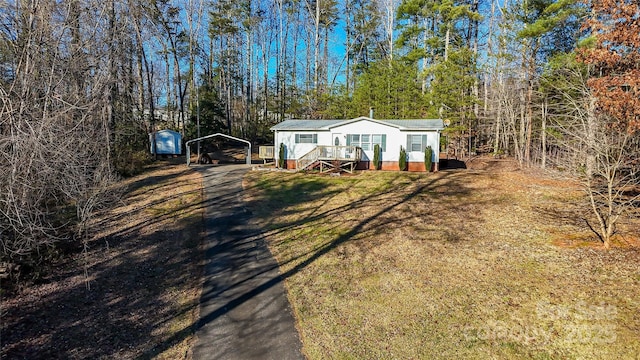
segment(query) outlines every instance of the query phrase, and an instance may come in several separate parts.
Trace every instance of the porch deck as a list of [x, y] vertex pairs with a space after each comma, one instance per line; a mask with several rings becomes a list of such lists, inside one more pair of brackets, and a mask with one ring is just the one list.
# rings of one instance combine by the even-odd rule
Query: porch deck
[[296, 167], [298, 171], [319, 167], [321, 172], [326, 172], [334, 170], [344, 171], [352, 173], [362, 157], [362, 148], [355, 146], [329, 146], [319, 145], [308, 153], [303, 156], [296, 161]]

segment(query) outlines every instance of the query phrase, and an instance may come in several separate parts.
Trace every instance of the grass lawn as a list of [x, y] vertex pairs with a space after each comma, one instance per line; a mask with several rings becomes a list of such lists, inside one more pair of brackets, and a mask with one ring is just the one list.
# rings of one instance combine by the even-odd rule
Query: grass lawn
[[271, 250], [279, 262], [301, 334], [305, 354], [312, 359], [344, 358], [371, 359], [447, 358], [636, 359], [640, 353], [640, 251], [637, 238], [640, 227], [637, 221], [621, 223], [617, 246], [606, 252], [587, 229], [579, 211], [582, 193], [567, 182], [520, 171], [461, 170], [426, 174], [391, 172], [364, 172], [351, 176], [334, 177], [312, 174], [252, 172], [245, 179], [247, 201], [266, 232]]

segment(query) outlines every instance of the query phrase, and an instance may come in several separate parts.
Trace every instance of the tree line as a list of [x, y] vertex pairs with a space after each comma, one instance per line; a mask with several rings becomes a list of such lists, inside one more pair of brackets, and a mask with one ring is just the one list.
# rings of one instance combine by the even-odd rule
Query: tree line
[[616, 220], [637, 203], [638, 167], [638, 129], [640, 125], [639, 6], [633, 0], [200, 0], [68, 0], [17, 0], [0, 3], [0, 188], [0, 240], [3, 258], [21, 258], [68, 236], [62, 229], [73, 223], [74, 238], [82, 238], [94, 211], [107, 204], [112, 194], [107, 190], [118, 174], [130, 174], [148, 155], [148, 133], [163, 127], [181, 131], [187, 139], [195, 137], [197, 116], [203, 133], [223, 132], [259, 143], [271, 142], [270, 126], [287, 118], [351, 118], [368, 114], [371, 107], [378, 118], [446, 118], [446, 142], [440, 150], [463, 159], [479, 153], [514, 156], [522, 166], [554, 167], [566, 170], [585, 184], [595, 219], [592, 223], [606, 245], [614, 233]]

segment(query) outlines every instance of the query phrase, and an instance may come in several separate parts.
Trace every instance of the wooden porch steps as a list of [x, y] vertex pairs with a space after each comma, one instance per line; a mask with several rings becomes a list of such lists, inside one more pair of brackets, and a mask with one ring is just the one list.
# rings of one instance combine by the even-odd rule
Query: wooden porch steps
[[329, 146], [319, 145], [309, 152], [296, 160], [296, 167], [297, 171], [301, 171], [314, 168], [319, 167], [321, 172], [327, 172], [335, 170], [352, 173], [362, 157], [362, 148], [355, 146]]

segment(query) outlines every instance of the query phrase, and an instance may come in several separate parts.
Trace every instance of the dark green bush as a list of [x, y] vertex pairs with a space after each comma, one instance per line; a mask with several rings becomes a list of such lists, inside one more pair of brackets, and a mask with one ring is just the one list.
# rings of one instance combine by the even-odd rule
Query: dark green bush
[[381, 149], [379, 144], [375, 144], [374, 147], [374, 155], [373, 162], [375, 170], [379, 170], [380, 169], [381, 161]]
[[402, 145], [400, 149], [399, 162], [399, 167], [400, 171], [404, 171], [407, 170], [407, 156], [406, 151]]
[[425, 160], [424, 160], [426, 171], [429, 172], [431, 171], [433, 159], [432, 160], [433, 154], [433, 150], [430, 145], [425, 148]]
[[284, 143], [281, 143], [279, 148], [278, 167], [280, 168], [284, 168], [285, 166], [285, 153], [286, 149]]

